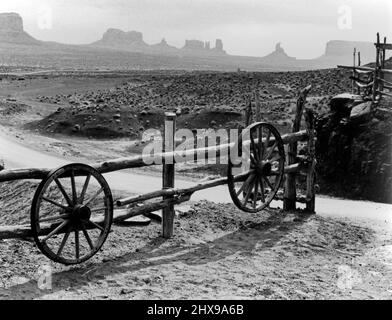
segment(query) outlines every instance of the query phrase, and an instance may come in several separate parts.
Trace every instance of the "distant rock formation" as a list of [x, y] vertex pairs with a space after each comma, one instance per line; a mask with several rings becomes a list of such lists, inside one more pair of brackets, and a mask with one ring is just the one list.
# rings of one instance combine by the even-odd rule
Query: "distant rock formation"
[[132, 49], [135, 51], [144, 51], [149, 46], [144, 42], [142, 33], [137, 31], [131, 31], [127, 32], [117, 29], [111, 28], [106, 31], [103, 36], [102, 39], [92, 44], [98, 46], [115, 48], [119, 48], [126, 49], [124, 48]]
[[333, 40], [327, 43], [325, 52], [324, 57], [334, 59], [338, 58], [342, 59], [344, 63], [350, 62], [351, 65], [353, 62], [353, 53], [355, 47], [356, 51], [361, 53], [361, 57], [362, 63], [368, 63], [375, 60], [376, 54], [375, 48], [374, 44], [370, 42], [354, 41]]
[[294, 63], [296, 60], [296, 58], [288, 56], [284, 50], [281, 46], [281, 43], [277, 43], [275, 47], [275, 51], [268, 55], [261, 58], [265, 63], [280, 64]]
[[163, 38], [160, 43], [152, 45], [150, 47], [153, 51], [157, 53], [168, 54], [175, 54], [179, 52], [179, 48], [178, 50], [176, 47], [169, 45], [165, 39], [166, 38]]
[[203, 41], [197, 40], [186, 40], [183, 49], [186, 50], [201, 50], [201, 51], [205, 50], [205, 43]]
[[221, 39], [217, 39], [214, 48], [211, 48], [210, 42], [208, 41], [202, 42], [204, 41], [196, 40], [186, 40], [184, 46], [182, 50], [189, 54], [199, 55], [200, 54], [205, 55], [209, 55], [226, 54], [226, 53], [223, 49], [223, 43]]
[[19, 14], [15, 13], [0, 13], [0, 40], [1, 42], [21, 44], [39, 44], [40, 42], [34, 38], [24, 31], [22, 18]]
[[215, 50], [218, 51], [224, 52], [223, 45], [223, 41], [220, 39], [216, 39]]
[[[276, 46], [274, 52], [264, 57], [248, 57], [231, 55], [226, 53], [221, 39], [216, 39], [214, 48], [210, 41], [187, 40], [184, 47], [180, 49], [170, 45], [164, 39], [159, 43], [150, 45], [143, 41], [143, 33], [136, 31], [127, 32], [117, 29], [108, 29], [99, 41], [88, 45], [70, 45], [53, 42], [38, 41], [24, 31], [22, 18], [16, 13], [0, 13], [0, 46], [1, 52], [0, 59], [1, 63], [8, 63], [24, 65], [46, 65], [50, 67], [58, 65], [85, 67], [88, 63], [94, 67], [94, 63], [105, 69], [109, 65], [123, 65], [128, 68], [144, 66], [148, 68], [155, 68], [158, 64], [159, 68], [169, 68], [221, 70], [248, 70], [289, 71], [334, 68], [339, 64], [353, 65], [353, 48], [361, 52], [361, 61], [363, 65], [375, 60], [375, 48], [372, 42], [362, 42], [334, 40], [327, 43], [325, 53], [314, 59], [297, 59], [288, 55], [279, 43]], [[67, 63], [58, 58], [62, 53], [66, 53]], [[111, 51], [118, 51], [116, 60]], [[138, 53], [131, 59], [129, 53]], [[76, 58], [83, 62], [75, 63]], [[151, 55], [147, 60], [143, 57]], [[135, 57], [141, 61], [135, 62]], [[387, 52], [387, 59], [391, 54]], [[160, 55], [165, 57], [159, 60]]]
[[161, 43], [150, 45], [144, 42], [142, 33], [137, 31], [131, 31], [127, 32], [117, 29], [110, 28], [105, 32], [101, 40], [94, 42], [91, 46], [125, 50], [133, 52], [138, 52], [158, 54], [191, 55], [200, 56], [208, 55], [227, 54], [223, 49], [223, 41], [217, 38], [215, 48], [211, 48], [209, 41], [204, 42], [199, 40], [185, 40], [185, 46], [181, 49], [169, 45], [165, 39], [162, 39]]

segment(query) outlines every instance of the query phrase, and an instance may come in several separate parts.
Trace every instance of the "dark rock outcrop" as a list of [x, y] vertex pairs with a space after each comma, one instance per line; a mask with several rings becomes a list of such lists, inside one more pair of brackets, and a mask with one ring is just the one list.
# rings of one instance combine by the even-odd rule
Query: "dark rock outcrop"
[[388, 113], [383, 113], [376, 111], [375, 116], [363, 122], [346, 121], [340, 112], [332, 112], [319, 119], [317, 125], [317, 141], [316, 150], [318, 159], [317, 174], [318, 183], [321, 187], [320, 193], [356, 199], [362, 199], [381, 202], [392, 203], [392, 146], [391, 142], [392, 130], [392, 115]]

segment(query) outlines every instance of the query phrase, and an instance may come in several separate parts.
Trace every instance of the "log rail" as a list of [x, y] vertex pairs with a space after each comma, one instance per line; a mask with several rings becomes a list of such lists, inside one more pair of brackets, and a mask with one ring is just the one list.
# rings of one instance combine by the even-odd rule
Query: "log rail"
[[[218, 158], [222, 155], [228, 155], [230, 150], [235, 146], [234, 142], [211, 147], [162, 153], [156, 155], [146, 163], [145, 158], [141, 156], [126, 157], [93, 164], [91, 166], [102, 174], [128, 169], [145, 167], [159, 164], [163, 164], [162, 190], [154, 191], [146, 194], [120, 199], [116, 201], [118, 207], [130, 206], [126, 209], [114, 211], [114, 222], [118, 223], [139, 215], [147, 215], [152, 212], [159, 210], [163, 211], [162, 225], [164, 238], [169, 238], [173, 235], [174, 215], [174, 206], [190, 200], [192, 194], [198, 191], [227, 184], [229, 179], [226, 177], [197, 184], [187, 188], [175, 188], [174, 184], [175, 164], [181, 162], [214, 156]], [[305, 203], [308, 210], [314, 214], [314, 183], [315, 167], [313, 114], [311, 110], [306, 110], [306, 120], [307, 126], [306, 130], [300, 130], [300, 124], [306, 97], [311, 88], [310, 86], [301, 91], [297, 104], [297, 112], [293, 132], [282, 136], [283, 144], [289, 145], [289, 161], [284, 170], [286, 177], [286, 192], [283, 196], [277, 195], [274, 200], [283, 200], [287, 210], [296, 209], [295, 203]], [[48, 168], [24, 168], [0, 171], [0, 182], [20, 180], [39, 180], [46, 179], [52, 169]], [[23, 238], [31, 237], [30, 226], [0, 226], [0, 239]], [[307, 189], [306, 196], [297, 195], [295, 179], [301, 174], [307, 177]], [[308, 156], [297, 156], [297, 142], [308, 142]], [[167, 113], [164, 126], [171, 125], [175, 126], [175, 115]], [[256, 94], [256, 121], [261, 121], [260, 102]], [[57, 226], [48, 224], [42, 231], [44, 235]], [[235, 177], [239, 181], [245, 180], [250, 172]], [[169, 165], [164, 162], [169, 158], [173, 159], [174, 163]], [[272, 137], [268, 143], [273, 146], [276, 142]], [[244, 141], [243, 144], [248, 145], [251, 141]], [[98, 220], [93, 222], [99, 224], [103, 222]], [[249, 121], [251, 114], [245, 120]], [[73, 175], [79, 175], [76, 170]], [[277, 174], [273, 170], [271, 174]], [[267, 143], [264, 138], [263, 143]]]

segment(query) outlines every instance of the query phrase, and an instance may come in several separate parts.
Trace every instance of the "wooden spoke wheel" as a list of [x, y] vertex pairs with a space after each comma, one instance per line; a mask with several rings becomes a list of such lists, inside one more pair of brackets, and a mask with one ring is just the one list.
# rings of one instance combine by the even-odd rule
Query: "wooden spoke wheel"
[[113, 218], [113, 200], [110, 188], [102, 175], [92, 167], [82, 164], [70, 164], [53, 171], [39, 185], [34, 197], [31, 209], [31, 227], [33, 236], [37, 246], [43, 254], [53, 261], [67, 265], [79, 264], [88, 260], [98, 252], [104, 243], [110, 231]]
[[230, 194], [233, 201], [236, 206], [243, 211], [254, 213], [259, 212], [267, 207], [271, 202], [280, 188], [284, 176], [285, 154], [284, 145], [278, 130], [273, 126], [267, 123], [256, 123], [245, 129], [231, 151], [228, 168], [228, 185]]

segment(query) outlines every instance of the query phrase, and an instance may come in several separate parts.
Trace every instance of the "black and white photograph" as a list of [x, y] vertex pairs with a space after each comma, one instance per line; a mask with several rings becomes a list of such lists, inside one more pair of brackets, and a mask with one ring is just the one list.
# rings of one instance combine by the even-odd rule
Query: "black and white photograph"
[[392, 300], [392, 1], [383, 0], [0, 0], [0, 300], [33, 300], [146, 301], [140, 319], [163, 316], [173, 319], [201, 316], [247, 318], [246, 301], [297, 300]]

